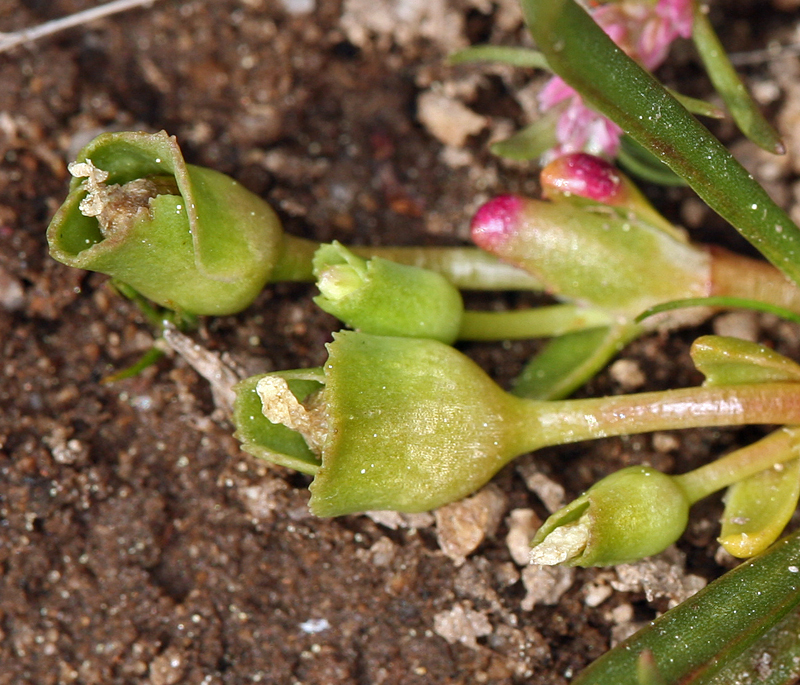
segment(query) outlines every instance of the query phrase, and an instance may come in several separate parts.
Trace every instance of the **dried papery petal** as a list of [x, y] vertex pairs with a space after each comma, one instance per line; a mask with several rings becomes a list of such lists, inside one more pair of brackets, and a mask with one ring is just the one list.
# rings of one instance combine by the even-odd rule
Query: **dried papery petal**
[[301, 434], [313, 451], [320, 455], [328, 430], [324, 409], [324, 402], [320, 396], [321, 391], [312, 395], [305, 400], [306, 404], [300, 403], [290, 389], [287, 380], [277, 376], [265, 376], [256, 384], [256, 391], [262, 402], [262, 414], [273, 423], [281, 424]]

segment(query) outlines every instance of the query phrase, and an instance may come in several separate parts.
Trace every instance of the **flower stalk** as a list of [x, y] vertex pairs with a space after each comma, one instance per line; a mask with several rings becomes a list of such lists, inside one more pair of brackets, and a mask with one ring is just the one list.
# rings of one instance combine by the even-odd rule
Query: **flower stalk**
[[[669, 476], [646, 466], [629, 467], [599, 481], [580, 497], [551, 516], [533, 537], [532, 563], [590, 566], [623, 563], [661, 552], [681, 535], [687, 523], [689, 507], [714, 492], [730, 486], [721, 543], [737, 556], [750, 556], [761, 551], [774, 541], [788, 521], [800, 495], [800, 459], [800, 427], [786, 427], [757, 442], [683, 475]], [[704, 389], [744, 388], [759, 389], [777, 382], [800, 383], [800, 365], [760, 345], [733, 338], [707, 336], [697, 340], [691, 351], [696, 366], [706, 377]]]
[[[234, 180], [218, 172], [186, 163], [174, 137], [161, 133], [126, 132], [102, 134], [84, 148], [71, 168], [74, 175], [68, 196], [52, 220], [47, 233], [51, 256], [66, 265], [107, 273], [163, 307], [189, 314], [223, 315], [238, 312], [250, 304], [266, 283], [282, 280], [313, 280], [312, 256], [320, 244], [286, 234], [273, 208]], [[411, 248], [361, 249], [368, 255], [380, 253], [390, 259], [429, 268], [443, 274], [459, 288], [498, 288], [541, 289], [535, 278], [473, 248]]]
[[350, 328], [376, 335], [427, 338], [450, 344], [458, 340], [489, 341], [547, 337], [609, 325], [611, 316], [601, 309], [571, 304], [555, 305], [508, 311], [465, 311], [459, 291], [441, 275], [429, 270], [376, 257], [362, 259], [339, 243], [320, 246], [315, 254], [313, 264], [320, 295], [313, 299], [324, 310], [340, 319]]
[[[433, 340], [385, 337], [345, 331], [335, 335], [324, 370], [324, 388], [314, 402], [315, 412], [321, 411], [324, 436], [306, 440], [308, 446], [319, 445], [310, 506], [315, 515], [330, 516], [375, 509], [391, 509], [408, 512], [429, 510], [473, 493], [515, 456], [548, 446], [631, 433], [693, 427], [755, 423], [800, 423], [800, 394], [797, 382], [775, 382], [703, 387], [611, 397], [545, 402], [516, 397], [500, 389], [479, 367], [455, 349]], [[246, 451], [268, 453], [268, 448], [253, 435], [258, 424], [285, 423], [283, 402], [272, 393], [260, 398], [264, 419], [259, 422], [252, 412], [258, 380], [239, 388], [240, 402], [249, 407], [245, 420], [237, 419], [238, 435]]]

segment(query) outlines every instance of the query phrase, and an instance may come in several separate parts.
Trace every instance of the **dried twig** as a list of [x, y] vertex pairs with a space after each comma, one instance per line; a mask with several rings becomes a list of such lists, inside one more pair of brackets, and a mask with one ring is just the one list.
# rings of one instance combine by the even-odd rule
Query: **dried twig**
[[77, 26], [120, 12], [137, 7], [150, 6], [157, 0], [115, 0], [105, 4], [32, 27], [13, 32], [5, 33], [0, 32], [0, 52], [6, 51], [18, 45], [38, 39], [69, 28]]
[[744, 52], [730, 53], [729, 58], [733, 65], [738, 66], [756, 65], [777, 59], [784, 56], [800, 54], [800, 44], [794, 42], [793, 44], [781, 45], [776, 44], [764, 49], [750, 51]]
[[232, 415], [235, 396], [233, 386], [244, 378], [244, 373], [239, 371], [232, 363], [219, 355], [206, 349], [195, 343], [192, 339], [180, 332], [172, 325], [165, 322], [163, 332], [163, 337], [167, 344], [185, 360], [200, 375], [210, 382], [215, 407], [227, 417]]

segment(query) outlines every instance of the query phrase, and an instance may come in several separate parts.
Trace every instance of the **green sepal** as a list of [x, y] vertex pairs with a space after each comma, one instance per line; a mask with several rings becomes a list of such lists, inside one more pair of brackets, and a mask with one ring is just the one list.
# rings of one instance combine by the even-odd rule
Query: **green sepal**
[[237, 429], [233, 436], [240, 441], [242, 450], [252, 455], [270, 462], [308, 474], [313, 475], [319, 470], [320, 460], [311, 450], [301, 435], [281, 424], [272, 423], [263, 415], [261, 399], [256, 391], [257, 383], [266, 375], [278, 376], [286, 380], [292, 393], [301, 402], [310, 394], [322, 388], [324, 379], [321, 370], [308, 369], [299, 371], [289, 371], [258, 375], [246, 379], [235, 386], [236, 398], [234, 405], [233, 422]]
[[163, 132], [153, 134], [141, 132], [105, 133], [94, 139], [78, 154], [77, 163], [91, 162], [95, 168], [109, 173], [105, 186], [149, 178], [173, 178], [178, 194], [160, 194], [150, 200], [149, 208], [141, 208], [104, 236], [96, 217], [84, 216], [79, 206], [87, 194], [82, 177], [72, 179], [68, 196], [48, 227], [47, 237], [52, 257], [70, 266], [106, 273], [125, 283], [159, 305], [191, 314], [227, 314], [240, 311], [250, 304], [268, 280], [282, 248], [283, 233], [279, 219], [269, 205], [229, 177], [213, 170], [186, 164], [176, 140]]
[[549, 341], [543, 350], [529, 361], [515, 381], [511, 392], [516, 396], [539, 400], [554, 400], [566, 398], [593, 377], [629, 342], [638, 337], [642, 329], [634, 324], [620, 324], [564, 334]]
[[[740, 481], [729, 488], [724, 498], [725, 508], [719, 542], [729, 553], [738, 558], [748, 558], [760, 553], [775, 542], [795, 512], [800, 498], [800, 459], [794, 459]], [[800, 449], [795, 448], [795, 453], [800, 453]]]
[[[743, 681], [736, 678], [744, 663], [750, 663], [767, 649], [776, 655], [783, 669], [765, 676], [764, 682], [776, 685], [795, 681], [778, 679], [779, 672], [785, 678], [800, 644], [796, 632], [789, 633], [788, 642], [781, 637], [787, 627], [797, 629], [800, 600], [800, 531], [779, 542], [762, 555], [742, 564], [715, 581], [689, 599], [660, 617], [601, 657], [578, 675], [571, 685], [638, 685], [637, 663], [643, 651], [649, 650], [661, 675], [666, 682], [687, 685], [728, 685]], [[785, 659], [774, 647], [781, 644], [790, 646], [789, 658]]]
[[692, 346], [690, 354], [696, 367], [706, 378], [704, 385], [715, 386], [746, 383], [756, 383], [790, 381], [800, 381], [800, 365], [764, 345], [731, 337], [708, 335], [696, 339]]

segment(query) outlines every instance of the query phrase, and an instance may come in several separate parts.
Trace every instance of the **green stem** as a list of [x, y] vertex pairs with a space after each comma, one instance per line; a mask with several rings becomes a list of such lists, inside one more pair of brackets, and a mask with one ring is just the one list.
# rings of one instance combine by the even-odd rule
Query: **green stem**
[[800, 454], [800, 427], [786, 427], [751, 445], [733, 452], [713, 462], [687, 473], [674, 477], [685, 491], [690, 502], [694, 503], [710, 494], [774, 466], [797, 458]]
[[298, 237], [285, 233], [282, 237], [281, 250], [269, 279], [270, 284], [284, 281], [305, 282], [314, 281], [313, 266], [313, 255], [320, 246], [319, 242]]
[[800, 289], [781, 272], [765, 262], [735, 254], [717, 246], [708, 246], [711, 257], [711, 272], [709, 296], [725, 296], [756, 300], [775, 305], [796, 312], [800, 312]]
[[164, 355], [164, 351], [156, 347], [151, 347], [133, 364], [123, 369], [101, 379], [100, 382], [106, 384], [115, 383], [122, 380], [135, 377], [141, 373], [147, 368], [157, 363]]
[[689, 388], [665, 391], [585, 399], [542, 402], [509, 396], [510, 401], [515, 399], [517, 416], [508, 419], [516, 455], [548, 446], [621, 435], [698, 427], [755, 424], [800, 424], [800, 384], [789, 382], [770, 382]]
[[610, 316], [604, 310], [590, 308], [569, 304], [563, 304], [520, 310], [497, 312], [475, 311], [464, 311], [458, 340], [482, 341], [511, 340], [559, 336], [567, 333], [606, 326], [611, 323]]
[[[543, 286], [535, 277], [518, 268], [502, 262], [495, 257], [481, 250], [471, 247], [347, 247], [356, 255], [367, 258], [377, 256], [400, 263], [412, 265], [432, 270], [444, 276], [459, 288], [477, 290], [542, 290]], [[314, 280], [312, 261], [314, 253], [322, 243], [284, 234], [281, 254], [269, 282], [290, 281], [300, 281], [305, 282]]]
[[377, 256], [394, 261], [432, 270], [443, 275], [460, 289], [475, 290], [527, 290], [542, 291], [543, 287], [540, 281], [526, 271], [502, 262], [495, 257], [477, 248], [467, 247], [361, 247], [352, 249], [355, 254], [366, 257]]
[[455, 52], [449, 56], [448, 61], [452, 65], [478, 61], [499, 62], [522, 68], [548, 69], [547, 63], [543, 55], [537, 51], [526, 48], [510, 46], [487, 45], [477, 45]]

